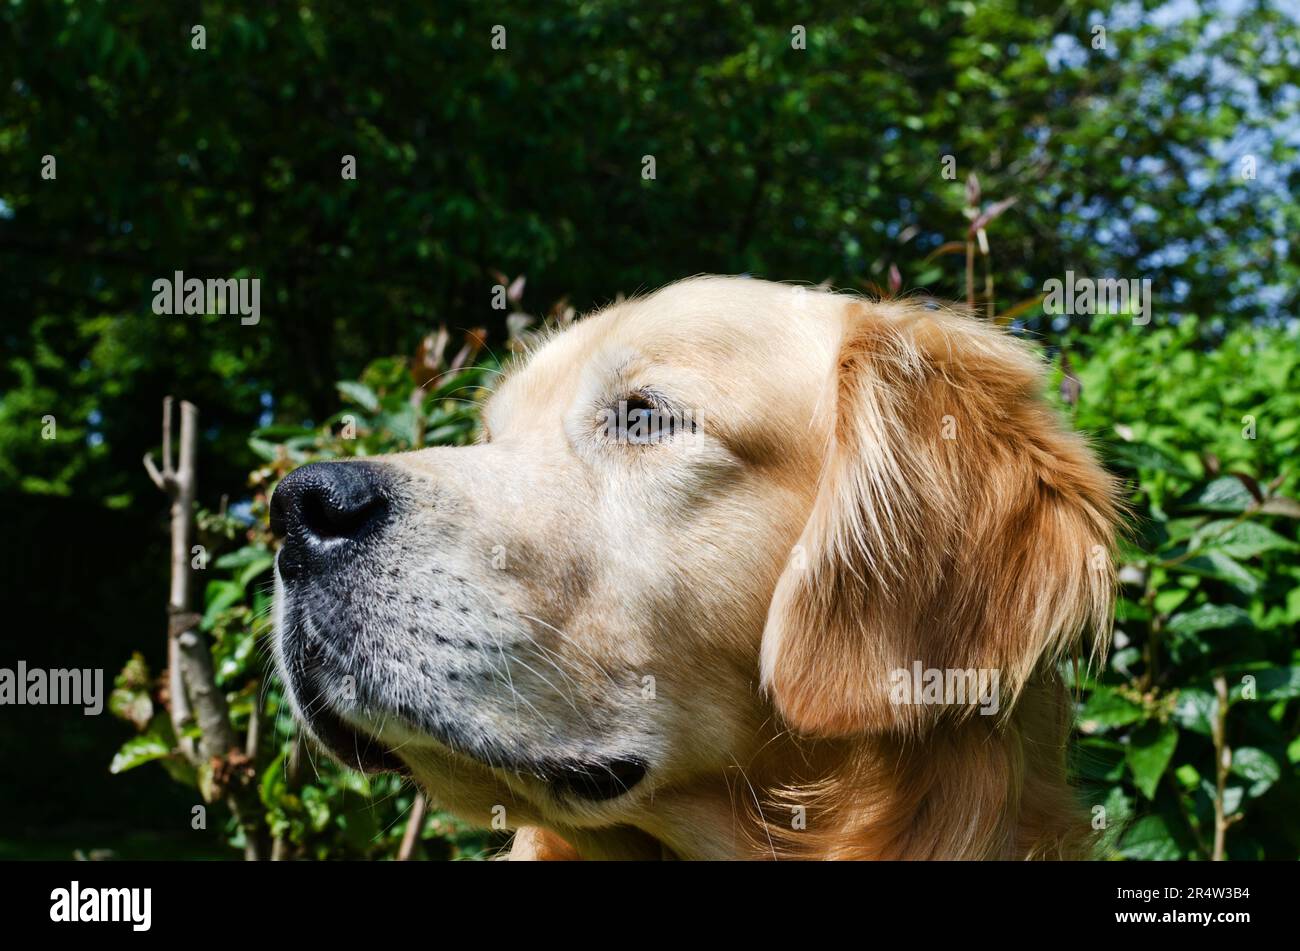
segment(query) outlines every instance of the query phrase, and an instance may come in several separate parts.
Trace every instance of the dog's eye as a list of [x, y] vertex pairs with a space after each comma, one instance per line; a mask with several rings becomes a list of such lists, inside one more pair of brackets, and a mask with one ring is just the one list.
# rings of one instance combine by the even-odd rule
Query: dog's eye
[[629, 442], [640, 444], [646, 444], [656, 441], [660, 435], [658, 413], [654, 406], [643, 399], [637, 398], [627, 402], [623, 420], [623, 430]]
[[647, 396], [635, 394], [606, 409], [604, 413], [604, 436], [619, 443], [645, 445], [662, 442], [671, 437], [682, 426], [676, 414], [667, 410]]
[[656, 407], [642, 396], [634, 396], [619, 403], [617, 410], [618, 416], [618, 427], [617, 436], [619, 441], [639, 445], [653, 444], [670, 434], [661, 431], [659, 413]]

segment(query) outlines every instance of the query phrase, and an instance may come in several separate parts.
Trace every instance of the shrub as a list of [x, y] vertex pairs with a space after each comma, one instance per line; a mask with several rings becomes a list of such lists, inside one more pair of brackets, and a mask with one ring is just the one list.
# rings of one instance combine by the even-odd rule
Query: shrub
[[1293, 329], [1245, 326], [1226, 332], [1190, 317], [1172, 325], [1141, 327], [1105, 320], [1069, 336], [1087, 355], [1077, 359], [1077, 425], [1095, 434], [1107, 462], [1130, 481], [1133, 534], [1124, 548], [1114, 643], [1104, 670], [1083, 683], [1074, 761], [1094, 804], [1104, 807], [1110, 845], [1127, 858], [1295, 859], [1300, 852], [1300, 834], [1291, 820], [1300, 800], [1297, 781], [1300, 654], [1294, 630], [1300, 617], [1300, 567], [1295, 536], [1300, 478], [1294, 468], [1300, 433], [1300, 351]]

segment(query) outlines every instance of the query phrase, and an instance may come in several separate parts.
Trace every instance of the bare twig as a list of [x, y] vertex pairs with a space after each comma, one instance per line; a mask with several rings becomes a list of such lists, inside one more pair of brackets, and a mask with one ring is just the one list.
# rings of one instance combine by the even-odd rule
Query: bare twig
[[974, 313], [976, 305], [974, 257], [975, 257], [975, 246], [973, 240], [969, 239], [966, 242], [966, 303], [968, 311]]
[[1226, 678], [1219, 674], [1213, 680], [1217, 699], [1215, 714], [1211, 724], [1216, 763], [1216, 794], [1214, 804], [1214, 814], [1215, 826], [1212, 858], [1215, 862], [1224, 860], [1226, 832], [1236, 817], [1227, 815], [1225, 808], [1225, 790], [1232, 762], [1232, 754], [1226, 740], [1226, 720], [1229, 702]]
[[427, 801], [423, 795], [417, 792], [411, 808], [410, 815], [396, 859], [398, 861], [409, 861], [413, 855], [415, 847], [419, 839], [427, 809]]
[[245, 745], [245, 754], [250, 762], [256, 765], [260, 751], [261, 731], [261, 678], [255, 680], [251, 686], [252, 702]]
[[[263, 832], [254, 786], [251, 781], [252, 766], [243, 753], [231, 722], [225, 693], [216, 686], [210, 649], [198, 629], [201, 616], [192, 610], [191, 549], [194, 535], [193, 518], [197, 479], [198, 410], [191, 402], [181, 402], [179, 458], [174, 460], [171, 428], [173, 399], [169, 396], [163, 402], [162, 465], [160, 469], [149, 454], [144, 459], [149, 476], [171, 499], [171, 577], [168, 607], [169, 711], [182, 753], [197, 767], [210, 766], [215, 777], [221, 778], [215, 789], [222, 794], [245, 832], [246, 858], [261, 859]], [[192, 721], [199, 725], [198, 747], [185, 736]]]
[[151, 454], [146, 454], [143, 461], [150, 478], [159, 489], [171, 497], [171, 538], [172, 542], [171, 579], [168, 607], [168, 672], [169, 716], [182, 753], [196, 766], [199, 761], [199, 752], [192, 740], [184, 732], [193, 719], [183, 674], [178, 640], [187, 625], [183, 623], [189, 611], [189, 511], [185, 498], [192, 505], [194, 490], [194, 474], [192, 462], [186, 472], [188, 486], [182, 487], [172, 456], [171, 427], [173, 398], [168, 395], [163, 403], [162, 448], [162, 469], [155, 464]]

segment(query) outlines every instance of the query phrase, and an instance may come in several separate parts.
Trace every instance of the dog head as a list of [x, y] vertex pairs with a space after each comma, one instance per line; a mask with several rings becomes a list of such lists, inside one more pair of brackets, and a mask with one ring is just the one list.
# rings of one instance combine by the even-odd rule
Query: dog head
[[476, 445], [305, 467], [283, 479], [272, 502], [274, 527], [286, 538], [277, 563], [277, 657], [292, 701], [307, 727], [345, 762], [365, 768], [407, 767], [444, 805], [483, 825], [503, 809], [508, 822], [573, 829], [636, 828], [667, 842], [683, 824], [698, 841], [732, 815], [724, 773], [752, 760], [786, 726], [811, 737], [924, 734], [946, 718], [972, 716], [974, 701], [932, 706], [898, 702], [891, 677], [912, 667], [995, 669], [1004, 706], [1085, 627], [1104, 630], [1110, 604], [1111, 485], [1079, 440], [1064, 430], [1041, 401], [1042, 366], [1027, 348], [984, 323], [917, 303], [875, 303], [747, 278], [695, 278], [605, 310], [546, 340], [498, 382], [483, 411], [483, 439]]

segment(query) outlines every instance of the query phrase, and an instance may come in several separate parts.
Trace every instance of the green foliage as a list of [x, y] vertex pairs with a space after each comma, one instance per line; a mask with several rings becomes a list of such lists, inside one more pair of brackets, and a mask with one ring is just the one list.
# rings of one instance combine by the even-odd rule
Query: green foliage
[[[1300, 343], [1293, 329], [1238, 326], [1209, 348], [1196, 318], [1135, 328], [1126, 321], [1103, 318], [1068, 333], [1080, 394], [1075, 408], [1077, 425], [1097, 436], [1100, 450], [1131, 487], [1132, 535], [1123, 549], [1115, 641], [1104, 669], [1084, 682], [1075, 760], [1094, 804], [1105, 805], [1112, 847], [1128, 858], [1211, 858], [1217, 822], [1224, 827], [1227, 858], [1295, 859], [1300, 852], [1300, 833], [1289, 819], [1300, 805], [1300, 741], [1296, 741], [1300, 691], [1300, 547], [1296, 543], [1300, 475], [1294, 463], [1300, 448]], [[1226, 752], [1230, 765], [1217, 769]]]
[[[0, 5], [0, 212], [7, 317], [0, 366], [0, 487], [128, 500], [142, 492], [135, 463], [157, 432], [157, 397], [180, 391], [204, 411], [208, 484], [230, 486], [252, 464], [245, 438], [270, 392], [279, 420], [322, 419], [335, 409], [334, 380], [353, 378], [375, 354], [409, 353], [423, 328], [453, 317], [502, 337], [501, 315], [490, 309], [491, 268], [532, 274], [543, 301], [569, 294], [578, 310], [698, 272], [752, 273], [769, 278], [884, 285], [894, 264], [904, 285], [964, 296], [931, 256], [965, 225], [964, 181], [976, 171], [988, 196], [1019, 200], [988, 229], [1001, 262], [995, 292], [1004, 304], [1029, 298], [1062, 272], [1151, 277], [1156, 298], [1187, 312], [1239, 320], [1294, 312], [1300, 274], [1290, 237], [1300, 231], [1294, 137], [1276, 133], [1297, 119], [1296, 25], [1279, 0], [1242, 5], [1228, 22], [1221, 4], [1187, 5], [1177, 23], [1148, 15], [1164, 1], [894, 0], [819, 3], [816, 13], [746, 0], [646, 5], [639, 0], [592, 0], [290, 5], [204, 2], [207, 50], [192, 49], [193, 10], [168, 3], [19, 1]], [[160, 318], [149, 312], [150, 282], [182, 267], [190, 276], [261, 278], [263, 318], [255, 328], [224, 317]], [[57, 415], [68, 439], [45, 447], [32, 434], [43, 414]], [[492, 25], [508, 24], [508, 51], [490, 48]], [[58, 180], [39, 177], [44, 154], [58, 158]], [[343, 155], [356, 156], [357, 180], [341, 179]], [[657, 157], [657, 178], [640, 177], [645, 154]], [[806, 50], [792, 47], [794, 23], [806, 27]], [[1247, 154], [1257, 160], [1257, 179], [1239, 173]], [[1106, 25], [1106, 47], [1093, 48], [1095, 26]]]

